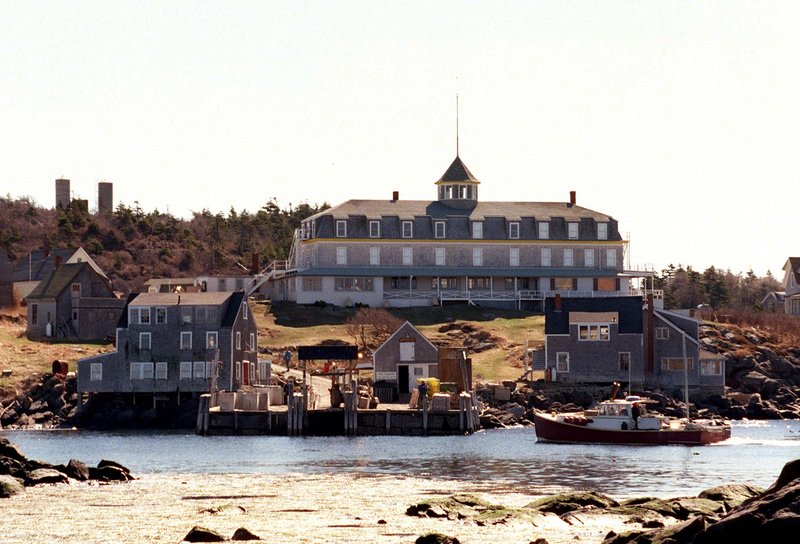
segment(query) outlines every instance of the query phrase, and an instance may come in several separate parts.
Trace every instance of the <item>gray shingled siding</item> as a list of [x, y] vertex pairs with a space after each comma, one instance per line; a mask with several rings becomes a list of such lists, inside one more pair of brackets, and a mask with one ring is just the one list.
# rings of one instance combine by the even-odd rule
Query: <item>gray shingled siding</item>
[[[610, 270], [621, 271], [622, 246], [555, 245], [539, 246], [483, 243], [471, 243], [462, 245], [432, 242], [423, 244], [410, 239], [407, 245], [400, 243], [382, 244], [380, 239], [376, 239], [374, 243], [352, 243], [342, 238], [341, 242], [317, 243], [301, 259], [307, 267], [336, 267], [337, 247], [347, 247], [347, 264], [341, 268], [369, 266], [370, 247], [380, 247], [380, 266], [411, 268], [402, 263], [403, 247], [411, 247], [413, 251], [413, 267], [436, 266], [435, 250], [440, 247], [445, 249], [445, 264], [444, 268], [473, 268], [473, 248], [483, 249], [483, 268], [502, 268], [510, 266], [510, 248], [518, 248], [520, 256], [520, 269], [542, 266], [541, 249], [546, 246], [551, 252], [550, 268], [560, 268], [564, 266], [564, 250], [568, 248], [573, 250], [573, 264], [570, 268], [608, 271], [606, 264], [606, 249], [616, 249], [616, 266]], [[593, 249], [595, 253], [594, 265], [586, 268], [584, 249]], [[475, 266], [475, 273], [480, 274], [480, 268]]]
[[581, 341], [578, 337], [578, 325], [570, 325], [570, 335], [547, 335], [547, 366], [555, 369], [557, 352], [569, 352], [569, 373], [556, 373], [556, 380], [570, 383], [628, 381], [628, 372], [619, 371], [619, 352], [627, 352], [631, 354], [631, 374], [634, 382], [641, 382], [644, 368], [641, 334], [618, 334], [618, 324], [611, 324], [609, 341]]
[[[683, 370], [671, 371], [662, 369], [662, 358], [683, 358], [683, 347], [682, 336], [656, 314], [655, 319], [655, 327], [666, 327], [669, 331], [669, 338], [665, 340], [654, 338], [655, 373], [660, 384], [665, 387], [674, 386], [682, 387], [685, 381]], [[693, 360], [693, 367], [689, 372], [688, 380], [690, 387], [700, 383], [699, 356], [699, 347], [693, 342], [686, 340], [686, 355]], [[690, 337], [695, 339], [699, 338], [699, 322], [676, 315], [670, 315], [670, 320], [676, 325], [687, 333]]]
[[[117, 352], [102, 358], [90, 358], [79, 361], [78, 386], [79, 391], [98, 392], [183, 392], [208, 391], [210, 382], [207, 378], [197, 379], [180, 379], [180, 362], [211, 361], [215, 352], [206, 348], [206, 331], [218, 331], [219, 358], [223, 363], [219, 371], [218, 388], [228, 390], [231, 384], [232, 362], [246, 360], [257, 363], [257, 349], [248, 350], [249, 332], [256, 333], [255, 321], [248, 311], [249, 320], [242, 320], [240, 310], [233, 328], [221, 328], [220, 324], [226, 309], [226, 304], [217, 307], [217, 318], [213, 324], [197, 322], [195, 310], [191, 324], [181, 323], [181, 310], [190, 306], [167, 306], [167, 324], [155, 324], [155, 307], [151, 307], [151, 325], [131, 323], [127, 329], [119, 329], [117, 337]], [[130, 379], [130, 362], [168, 362], [167, 380], [155, 379], [155, 368], [153, 379]], [[103, 381], [90, 381], [90, 371], [92, 362], [103, 362]], [[180, 350], [180, 332], [192, 332], [192, 350]], [[151, 333], [151, 350], [140, 350], [140, 333]], [[237, 350], [234, 345], [236, 330], [242, 333], [242, 349]], [[239, 383], [234, 379], [233, 389], [238, 389]], [[231, 348], [234, 356], [231, 361]]]
[[[395, 335], [391, 337], [381, 346], [375, 352], [374, 364], [376, 376], [384, 372], [397, 372], [397, 367], [401, 365], [416, 364], [430, 364], [430, 377], [437, 377], [438, 352], [411, 324], [405, 323]], [[415, 358], [414, 362], [401, 361], [399, 344], [402, 338], [415, 338], [415, 347], [414, 352]]]

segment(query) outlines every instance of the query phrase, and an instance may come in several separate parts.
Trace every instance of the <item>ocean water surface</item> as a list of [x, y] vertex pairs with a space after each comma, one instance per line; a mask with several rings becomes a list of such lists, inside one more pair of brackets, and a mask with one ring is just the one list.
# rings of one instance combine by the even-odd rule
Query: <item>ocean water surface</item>
[[300, 475], [401, 476], [468, 483], [488, 492], [513, 492], [538, 495], [571, 489], [590, 489], [617, 496], [647, 495], [664, 496], [689, 495], [723, 483], [749, 483], [766, 487], [775, 480], [785, 462], [800, 458], [800, 422], [734, 422], [730, 441], [703, 447], [576, 445], [537, 443], [534, 429], [525, 428], [485, 431], [469, 436], [437, 437], [305, 437], [247, 436], [203, 437], [185, 432], [130, 431], [122, 432], [66, 431], [13, 431], [4, 433], [30, 457], [53, 463], [65, 463], [73, 457], [93, 465], [102, 459], [111, 459], [126, 465], [137, 475], [261, 474]]

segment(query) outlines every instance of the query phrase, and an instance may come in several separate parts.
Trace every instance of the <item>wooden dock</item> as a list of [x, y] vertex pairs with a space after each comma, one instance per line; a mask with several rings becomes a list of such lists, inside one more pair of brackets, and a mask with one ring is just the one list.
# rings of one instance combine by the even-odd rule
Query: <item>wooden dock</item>
[[212, 435], [366, 436], [371, 435], [424, 436], [459, 435], [470, 434], [480, 429], [478, 400], [474, 392], [458, 394], [458, 409], [431, 410], [429, 400], [423, 397], [422, 408], [412, 409], [405, 405], [383, 405], [374, 409], [359, 408], [357, 395], [353, 392], [344, 392], [344, 408], [307, 409], [307, 396], [304, 390], [289, 397], [287, 405], [274, 406], [260, 400], [237, 401], [235, 393], [227, 393], [233, 396], [232, 401], [214, 403], [210, 394], [201, 396], [197, 420], [197, 435]]

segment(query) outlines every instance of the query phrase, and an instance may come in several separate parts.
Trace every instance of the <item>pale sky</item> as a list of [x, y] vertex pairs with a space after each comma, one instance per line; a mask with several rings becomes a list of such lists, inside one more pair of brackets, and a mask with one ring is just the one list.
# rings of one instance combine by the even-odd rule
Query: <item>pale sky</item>
[[495, 2], [196, 2], [21, 2], [0, 2], [0, 195], [29, 196], [44, 207], [54, 206], [54, 178], [69, 177], [74, 195], [96, 204], [97, 181], [114, 182], [114, 200], [187, 217], [194, 211], [256, 210], [274, 196], [281, 205], [389, 198], [394, 189], [407, 199], [435, 199], [435, 183], [455, 156], [455, 95], [460, 97], [460, 156], [481, 183], [481, 200], [563, 201], [576, 189], [578, 204], [613, 216], [630, 239], [631, 265], [665, 267], [669, 263], [776, 274], [789, 255], [800, 255], [793, 207], [800, 195], [800, 2]]

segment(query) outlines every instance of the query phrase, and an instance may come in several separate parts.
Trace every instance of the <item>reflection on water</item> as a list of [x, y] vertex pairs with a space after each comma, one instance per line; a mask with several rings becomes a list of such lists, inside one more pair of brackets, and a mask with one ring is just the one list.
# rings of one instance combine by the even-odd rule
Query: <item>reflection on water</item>
[[438, 479], [452, 479], [471, 482], [478, 489], [544, 494], [566, 489], [591, 489], [615, 495], [669, 495], [691, 494], [722, 483], [737, 482], [768, 486], [774, 481], [784, 463], [800, 456], [800, 422], [760, 422], [756, 424], [734, 424], [732, 440], [706, 447], [576, 445], [542, 444], [536, 442], [534, 430], [527, 428], [483, 432], [469, 437], [361, 437], [357, 438], [331, 437], [292, 438], [284, 437], [203, 437], [182, 433], [13, 432], [7, 434], [28, 456], [56, 463], [65, 462], [72, 457], [95, 463], [102, 458], [115, 459], [138, 473], [349, 473], [360, 476], [391, 474]]

